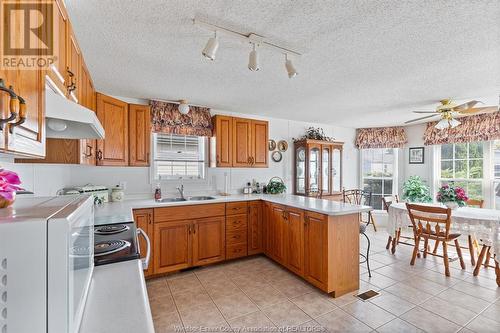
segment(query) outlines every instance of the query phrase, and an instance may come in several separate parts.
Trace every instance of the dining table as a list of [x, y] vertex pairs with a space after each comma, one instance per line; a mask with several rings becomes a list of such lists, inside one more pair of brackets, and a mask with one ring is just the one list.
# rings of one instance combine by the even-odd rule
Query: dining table
[[[491, 245], [491, 251], [500, 259], [500, 210], [470, 207], [465, 206], [452, 209], [451, 216], [451, 229], [450, 233], [460, 233], [461, 235], [472, 236], [472, 239], [479, 239], [484, 243]], [[390, 205], [388, 212], [388, 220], [387, 231], [391, 237], [396, 238], [398, 230], [402, 230], [406, 229], [411, 230], [411, 223], [405, 202], [398, 202]], [[427, 203], [423, 205], [447, 207], [438, 203]], [[395, 251], [395, 247], [397, 242], [393, 242], [393, 254]]]

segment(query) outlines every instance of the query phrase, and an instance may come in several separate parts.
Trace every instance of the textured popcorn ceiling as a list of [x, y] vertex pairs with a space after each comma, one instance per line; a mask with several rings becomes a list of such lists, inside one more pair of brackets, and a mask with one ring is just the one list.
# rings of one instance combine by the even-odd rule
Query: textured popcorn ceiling
[[[500, 90], [500, 0], [474, 0], [452, 1], [437, 0], [393, 1], [360, 0], [300, 1], [269, 0], [205, 1], [180, 0], [65, 0], [80, 45], [98, 90], [120, 96], [174, 100], [185, 98], [192, 103], [220, 109], [298, 120], [315, 121], [355, 127], [366, 127], [399, 124], [414, 117], [410, 110], [433, 108], [439, 99], [452, 96], [459, 102], [470, 98], [481, 99], [490, 104], [497, 104]], [[261, 71], [251, 73], [247, 68], [250, 46], [234, 40], [221, 38], [216, 60], [212, 62], [203, 58], [200, 53], [211, 33], [193, 25], [191, 19], [196, 15], [246, 33], [254, 32], [304, 52], [303, 57], [294, 60], [299, 75], [294, 79], [287, 78], [282, 55], [261, 49]]]

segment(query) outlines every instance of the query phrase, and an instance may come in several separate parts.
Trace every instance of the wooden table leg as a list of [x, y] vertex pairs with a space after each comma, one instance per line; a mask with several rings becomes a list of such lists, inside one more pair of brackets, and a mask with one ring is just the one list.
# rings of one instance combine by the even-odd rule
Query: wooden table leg
[[500, 288], [500, 266], [498, 262], [498, 261], [495, 260], [495, 264], [496, 280], [497, 286], [499, 286]]
[[389, 236], [388, 239], [387, 246], [386, 244], [386, 249], [389, 249], [392, 241], [392, 236]]
[[480, 253], [474, 270], [473, 275], [476, 276], [479, 274], [479, 271], [483, 261], [486, 251], [486, 249], [487, 247], [483, 245]]
[[490, 258], [491, 256], [490, 252], [491, 250], [491, 246], [488, 246], [485, 259], [484, 267], [487, 268], [489, 267]]
[[475, 253], [474, 244], [472, 240], [472, 236], [470, 235], [468, 235], [468, 244], [471, 260], [472, 267], [473, 266], [475, 266]]
[[396, 251], [397, 238], [395, 238], [397, 237], [393, 238], [392, 243], [391, 253], [394, 254]]

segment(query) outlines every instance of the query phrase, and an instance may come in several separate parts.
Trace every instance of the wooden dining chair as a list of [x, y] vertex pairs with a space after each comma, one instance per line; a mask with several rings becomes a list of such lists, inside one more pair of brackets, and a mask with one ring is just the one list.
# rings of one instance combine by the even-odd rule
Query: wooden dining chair
[[424, 246], [423, 257], [426, 258], [428, 253], [428, 246], [429, 240], [433, 240], [442, 242], [443, 252], [443, 256], [432, 254], [443, 258], [444, 262], [446, 276], [450, 277], [448, 250], [448, 242], [453, 241], [460, 261], [461, 268], [465, 270], [465, 264], [462, 255], [461, 249], [458, 240], [460, 234], [450, 234], [451, 220], [451, 209], [447, 208], [419, 205], [406, 203], [407, 208], [415, 233], [415, 245], [410, 265], [414, 265], [419, 250], [420, 240], [424, 239]]
[[[473, 239], [472, 235], [468, 234], [468, 247], [471, 259], [471, 262], [472, 266], [476, 266], [475, 257], [477, 253], [476, 249], [479, 247], [477, 239]], [[484, 208], [484, 200], [482, 199], [468, 199], [466, 203], [467, 206], [472, 207], [480, 208]], [[487, 258], [487, 262], [489, 262], [489, 255]], [[480, 263], [479, 266], [481, 265]]]
[[[394, 239], [390, 234], [386, 245], [386, 249], [388, 249], [392, 246], [391, 252], [394, 254], [396, 249], [396, 245], [403, 244], [411, 246], [414, 246], [414, 236], [412, 237], [405, 236], [401, 234], [401, 227], [397, 230]], [[399, 199], [398, 195], [393, 195], [395, 196], [390, 196], [382, 197], [383, 208], [389, 213], [389, 208], [392, 203], [398, 203]], [[413, 240], [411, 243], [406, 241], [401, 241], [401, 238], [408, 240]], [[414, 228], [410, 224], [409, 227]]]
[[[343, 198], [343, 202], [352, 204], [372, 206], [372, 192], [370, 191], [358, 189], [346, 190], [344, 189], [342, 194]], [[367, 220], [363, 220], [362, 213], [360, 216], [361, 222], [364, 222], [367, 226], [371, 223], [373, 226], [375, 232], [378, 231], [371, 211], [369, 211], [367, 215]]]
[[466, 201], [466, 205], [478, 208], [484, 208], [484, 200], [480, 199], [470, 199]]

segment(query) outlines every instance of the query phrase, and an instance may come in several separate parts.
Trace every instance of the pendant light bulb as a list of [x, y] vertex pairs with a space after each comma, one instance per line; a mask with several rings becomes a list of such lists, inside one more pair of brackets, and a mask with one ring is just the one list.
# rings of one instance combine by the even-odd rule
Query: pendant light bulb
[[298, 73], [293, 65], [292, 61], [289, 59], [288, 58], [287, 54], [285, 54], [285, 67], [287, 71], [289, 79], [290, 78], [294, 78]]
[[217, 37], [217, 32], [215, 31], [214, 37], [211, 37], [208, 41], [205, 47], [202, 52], [202, 55], [206, 58], [213, 61], [215, 58], [217, 50], [218, 50], [219, 44]]
[[248, 67], [250, 71], [257, 71], [260, 69], [259, 62], [259, 55], [257, 51], [256, 50], [256, 46], [254, 42], [253, 45], [253, 49], [250, 53], [249, 56], [249, 60]]
[[178, 105], [178, 110], [180, 113], [185, 115], [189, 113], [189, 105], [187, 104], [187, 100], [181, 100], [179, 106]]

